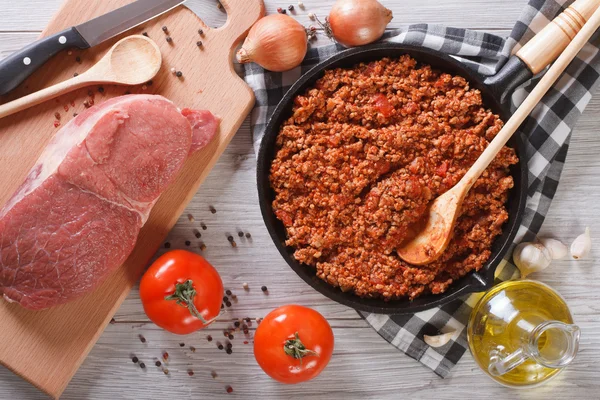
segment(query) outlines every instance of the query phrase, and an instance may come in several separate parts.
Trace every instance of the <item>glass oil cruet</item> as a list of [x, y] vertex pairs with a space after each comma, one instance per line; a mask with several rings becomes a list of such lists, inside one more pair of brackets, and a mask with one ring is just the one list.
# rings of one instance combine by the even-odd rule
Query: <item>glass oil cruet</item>
[[573, 361], [578, 350], [580, 330], [573, 322], [569, 309], [563, 298], [550, 287], [540, 282], [530, 280], [507, 281], [493, 288], [480, 299], [471, 314], [468, 326], [468, 340], [471, 352], [478, 365], [493, 379], [504, 385], [514, 387], [529, 387], [540, 384], [555, 376]]

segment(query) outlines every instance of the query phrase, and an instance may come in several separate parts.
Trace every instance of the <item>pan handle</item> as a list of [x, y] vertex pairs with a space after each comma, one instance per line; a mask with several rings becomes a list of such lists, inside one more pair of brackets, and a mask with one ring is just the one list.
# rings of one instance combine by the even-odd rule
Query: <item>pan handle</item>
[[517, 51], [516, 56], [520, 58], [527, 66], [534, 75], [540, 72], [553, 62], [554, 62], [600, 5], [600, 0], [577, 0], [568, 8], [543, 29], [523, 47]]

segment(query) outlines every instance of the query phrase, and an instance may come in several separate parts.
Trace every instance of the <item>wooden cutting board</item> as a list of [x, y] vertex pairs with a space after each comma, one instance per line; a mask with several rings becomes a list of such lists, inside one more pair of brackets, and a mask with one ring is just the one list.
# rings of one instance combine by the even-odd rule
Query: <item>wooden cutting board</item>
[[[13, 93], [0, 99], [4, 102], [66, 79], [89, 68], [119, 39], [127, 35], [145, 33], [160, 46], [163, 57], [162, 68], [151, 84], [134, 87], [112, 86], [86, 88], [0, 120], [0, 206], [5, 203], [22, 182], [50, 138], [77, 112], [84, 110], [84, 102], [92, 99], [96, 104], [127, 92], [162, 94], [180, 107], [207, 109], [222, 118], [219, 134], [207, 147], [189, 159], [177, 179], [160, 198], [139, 236], [136, 248], [123, 266], [113, 273], [103, 285], [85, 297], [71, 303], [48, 310], [33, 312], [0, 300], [0, 363], [54, 398], [58, 398], [152, 257], [255, 103], [252, 91], [234, 72], [232, 62], [233, 50], [249, 29], [264, 13], [263, 0], [220, 0], [229, 15], [226, 24], [219, 29], [210, 29], [190, 10], [181, 6], [94, 49], [60, 53]], [[51, 34], [127, 4], [132, 0], [108, 0], [96, 1], [66, 0], [42, 35]], [[168, 44], [161, 26], [167, 26], [172, 42]], [[180, 79], [171, 73], [171, 68], [182, 71], [183, 75]], [[205, 31], [202, 36], [197, 32], [201, 27]], [[196, 46], [199, 39], [204, 43], [201, 47]]]

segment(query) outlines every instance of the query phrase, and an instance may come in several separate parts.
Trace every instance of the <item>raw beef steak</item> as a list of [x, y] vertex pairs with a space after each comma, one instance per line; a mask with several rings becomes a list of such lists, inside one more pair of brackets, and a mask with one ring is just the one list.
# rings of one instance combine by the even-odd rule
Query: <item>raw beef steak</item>
[[174, 179], [191, 153], [206, 145], [215, 136], [219, 121], [208, 111], [181, 110], [162, 96], [130, 95], [112, 99], [87, 110], [65, 125], [55, 136], [44, 151], [22, 185], [0, 212], [0, 292], [6, 300], [19, 303], [28, 309], [42, 309], [67, 302], [88, 292], [101, 283], [109, 273], [122, 264], [133, 249], [139, 232], [159, 196]]

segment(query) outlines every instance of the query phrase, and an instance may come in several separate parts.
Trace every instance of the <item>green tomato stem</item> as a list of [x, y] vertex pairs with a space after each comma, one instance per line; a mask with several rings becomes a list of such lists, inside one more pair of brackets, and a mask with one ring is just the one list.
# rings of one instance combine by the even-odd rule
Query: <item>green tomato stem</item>
[[170, 295], [165, 296], [165, 300], [170, 301], [174, 300], [177, 304], [182, 306], [187, 307], [191, 314], [200, 320], [205, 325], [210, 322], [205, 320], [197, 309], [194, 304], [194, 298], [196, 295], [196, 291], [193, 285], [193, 281], [189, 279], [183, 283], [177, 283], [175, 287], [175, 292]]
[[300, 339], [298, 332], [296, 332], [293, 339], [289, 339], [285, 342], [283, 347], [286, 354], [296, 359], [299, 359], [301, 364], [303, 357], [310, 356], [319, 356], [319, 354], [313, 350], [307, 349]]

